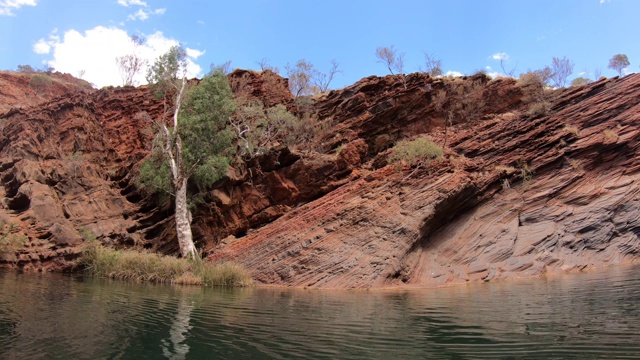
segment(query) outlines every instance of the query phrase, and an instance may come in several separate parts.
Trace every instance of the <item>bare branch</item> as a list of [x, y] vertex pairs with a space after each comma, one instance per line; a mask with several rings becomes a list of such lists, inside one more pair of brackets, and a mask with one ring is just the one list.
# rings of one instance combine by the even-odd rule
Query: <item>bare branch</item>
[[136, 35], [132, 35], [130, 39], [132, 41], [134, 48], [133, 53], [117, 57], [116, 58], [116, 63], [118, 66], [123, 82], [123, 86], [135, 86], [136, 84], [134, 77], [148, 64], [147, 60], [142, 58], [136, 54], [137, 48], [143, 44], [145, 39]]
[[407, 87], [406, 80], [404, 74], [404, 54], [398, 55], [396, 50], [394, 46], [389, 47], [378, 47], [376, 50], [376, 56], [379, 60], [377, 61], [384, 64], [392, 75], [402, 75], [402, 79], [405, 90]]
[[500, 64], [502, 71], [505, 75], [510, 77], [514, 77], [515, 72], [517, 68], [518, 63], [509, 71], [506, 70], [504, 64], [505, 59], [503, 58], [500, 59]]
[[599, 80], [602, 76], [602, 69], [600, 68], [596, 68], [594, 71], [594, 79], [595, 81]]
[[230, 119], [229, 123], [235, 128], [236, 132], [236, 136], [244, 143], [243, 147], [245, 152], [249, 155], [253, 155], [251, 149], [250, 142], [245, 135], [251, 131], [251, 129], [247, 123], [240, 122], [243, 120], [236, 120]]
[[229, 60], [224, 63], [220, 65], [213, 64], [215, 63], [210, 64], [210, 71], [212, 72], [218, 69], [219, 69], [226, 75], [230, 74], [231, 72], [231, 60]]
[[376, 57], [379, 59], [378, 62], [383, 63], [387, 68], [392, 75], [399, 74], [403, 74], [403, 69], [404, 61], [403, 63], [404, 54], [398, 55], [396, 50], [394, 46], [388, 47], [378, 47], [376, 50]]
[[182, 79], [181, 86], [175, 102], [174, 119], [174, 131], [177, 131], [178, 127], [178, 116], [181, 105], [183, 94], [186, 84], [186, 66], [183, 70], [183, 74]]
[[337, 73], [343, 72], [337, 68], [339, 68], [339, 64], [334, 58], [331, 62], [331, 67], [328, 73], [326, 74], [319, 72], [315, 72], [314, 77], [314, 83], [321, 93], [327, 92], [330, 84], [334, 78]]
[[565, 86], [568, 77], [573, 71], [574, 63], [565, 57], [561, 59], [559, 58], [553, 57], [551, 71], [552, 69], [552, 74], [551, 78], [554, 84], [554, 87], [560, 88]]
[[427, 72], [431, 77], [435, 77], [443, 75], [442, 64], [441, 60], [436, 58], [433, 54], [427, 53], [425, 51], [424, 55], [425, 59], [425, 72]]
[[268, 70], [273, 72], [277, 74], [279, 74], [279, 70], [278, 67], [275, 67], [269, 64], [269, 61], [271, 61], [267, 58], [263, 58], [259, 61], [255, 63], [260, 66], [262, 72]]

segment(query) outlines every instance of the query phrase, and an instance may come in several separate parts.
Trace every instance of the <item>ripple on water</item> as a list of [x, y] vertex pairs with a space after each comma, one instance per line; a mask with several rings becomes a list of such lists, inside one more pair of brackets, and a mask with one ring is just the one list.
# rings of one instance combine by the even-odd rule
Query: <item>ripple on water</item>
[[57, 358], [319, 358], [637, 358], [640, 345], [640, 268], [628, 267], [588, 273], [437, 289], [401, 291], [318, 291], [275, 289], [247, 289], [229, 290], [158, 286], [80, 279], [55, 275], [0, 273], [0, 359]]

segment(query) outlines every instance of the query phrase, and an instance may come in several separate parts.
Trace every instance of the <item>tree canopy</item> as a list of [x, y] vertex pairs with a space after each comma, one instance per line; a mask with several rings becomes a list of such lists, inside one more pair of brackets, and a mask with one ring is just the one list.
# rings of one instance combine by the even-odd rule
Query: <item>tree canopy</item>
[[[189, 91], [183, 110], [179, 116], [179, 130], [183, 143], [183, 162], [188, 175], [192, 175], [194, 179], [200, 186], [209, 187], [223, 176], [229, 163], [229, 158], [232, 148], [233, 132], [227, 128], [227, 121], [235, 109], [232, 92], [225, 74], [219, 69], [215, 69], [213, 73], [205, 76], [196, 87]], [[190, 174], [189, 169], [193, 169]]]
[[[178, 115], [178, 132], [182, 141], [182, 150], [181, 154], [182, 162], [181, 170], [187, 178], [192, 178], [198, 186], [205, 188], [209, 187], [223, 176], [230, 161], [228, 156], [232, 153], [233, 132], [226, 127], [227, 120], [235, 109], [232, 93], [226, 77], [220, 70], [215, 70], [203, 78], [198, 85], [188, 91], [184, 104]], [[167, 161], [167, 154], [165, 154], [166, 136], [162, 131], [157, 131], [152, 156], [142, 165], [139, 183], [142, 187], [155, 192], [163, 192], [173, 194], [171, 182], [171, 173]], [[170, 129], [171, 137], [175, 132]]]
[[609, 60], [609, 64], [608, 68], [615, 70], [619, 74], [617, 75], [622, 76], [622, 70], [630, 65], [627, 55], [623, 54], [616, 54]]

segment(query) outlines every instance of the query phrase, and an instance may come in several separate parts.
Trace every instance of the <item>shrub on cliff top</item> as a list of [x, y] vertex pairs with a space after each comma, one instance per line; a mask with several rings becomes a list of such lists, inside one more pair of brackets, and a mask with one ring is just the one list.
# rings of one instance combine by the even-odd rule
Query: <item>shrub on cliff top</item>
[[440, 159], [443, 154], [443, 149], [426, 137], [422, 136], [413, 140], [403, 140], [399, 142], [393, 147], [389, 160], [393, 163], [403, 163], [412, 166], [419, 165], [417, 166], [428, 165], [432, 159]]
[[38, 95], [44, 90], [53, 84], [52, 80], [48, 75], [42, 74], [35, 74], [31, 76], [30, 80], [30, 84], [35, 90]]
[[34, 73], [36, 70], [30, 65], [26, 64], [24, 65], [19, 65], [17, 66], [17, 70], [18, 72], [29, 73]]
[[591, 80], [585, 77], [578, 77], [574, 79], [573, 79], [571, 83], [571, 86], [580, 86], [588, 84], [592, 81]]
[[523, 100], [526, 102], [535, 102], [542, 101], [545, 96], [544, 92], [551, 75], [551, 70], [548, 66], [543, 69], [531, 71], [521, 74], [517, 84], [520, 88], [523, 94]]

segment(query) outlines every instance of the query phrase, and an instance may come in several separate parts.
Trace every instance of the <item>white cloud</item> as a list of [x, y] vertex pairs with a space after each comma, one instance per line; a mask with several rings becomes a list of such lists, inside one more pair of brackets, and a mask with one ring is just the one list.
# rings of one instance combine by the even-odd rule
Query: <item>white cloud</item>
[[5, 0], [0, 2], [0, 15], [11, 16], [15, 16], [15, 12], [14, 14], [12, 10], [16, 10], [23, 6], [37, 6], [37, 0]]
[[47, 54], [50, 52], [51, 46], [43, 39], [45, 38], [40, 38], [33, 46], [33, 51], [37, 54]]
[[146, 2], [145, 1], [137, 0], [117, 0], [117, 2], [118, 4], [126, 7], [131, 6], [142, 6], [144, 7], [148, 6]]
[[58, 29], [54, 28], [49, 36], [49, 40], [45, 40], [44, 38], [39, 39], [33, 46], [32, 49], [35, 53], [40, 55], [49, 54], [52, 46], [60, 41], [60, 37], [57, 35]]
[[607, 3], [612, 1], [610, 0], [600, 0], [599, 3], [602, 4]]
[[464, 76], [464, 74], [460, 72], [456, 71], [455, 71], [450, 70], [445, 73], [445, 76], [449, 76], [458, 77]]
[[492, 59], [497, 60], [507, 60], [509, 59], [509, 55], [507, 53], [503, 52], [498, 52], [500, 53], [493, 54], [491, 57]]
[[138, 11], [129, 15], [128, 16], [128, 20], [135, 21], [135, 20], [139, 20], [143, 21], [149, 18], [149, 14], [142, 9], [139, 9]]
[[[119, 28], [98, 26], [83, 33], [76, 30], [67, 30], [61, 38], [56, 35], [49, 35], [49, 41], [41, 39], [44, 44], [38, 45], [37, 49], [43, 51], [48, 45], [51, 58], [44, 62], [59, 71], [74, 74], [85, 71], [83, 78], [99, 87], [110, 85], [122, 85], [122, 79], [115, 61], [116, 57], [134, 53], [134, 45], [126, 31]], [[161, 31], [146, 36], [146, 42], [135, 49], [135, 53], [150, 64], [159, 56], [167, 52], [171, 47], [181, 45], [177, 40], [165, 37]], [[192, 77], [200, 76], [202, 72], [202, 67], [193, 61], [205, 52], [197, 49], [188, 49], [187, 76]], [[139, 84], [145, 84], [146, 67], [133, 79]], [[36, 45], [41, 42], [40, 39], [32, 49], [36, 52]]]
[[152, 11], [146, 11], [142, 9], [138, 9], [135, 13], [129, 14], [127, 18], [129, 21], [133, 21], [138, 20], [143, 21], [148, 19], [150, 15], [162, 15], [166, 12], [166, 8], [159, 8]]
[[185, 50], [188, 57], [190, 57], [194, 59], [194, 60], [203, 55], [204, 55], [205, 51], [201, 51], [196, 49], [186, 48]]

